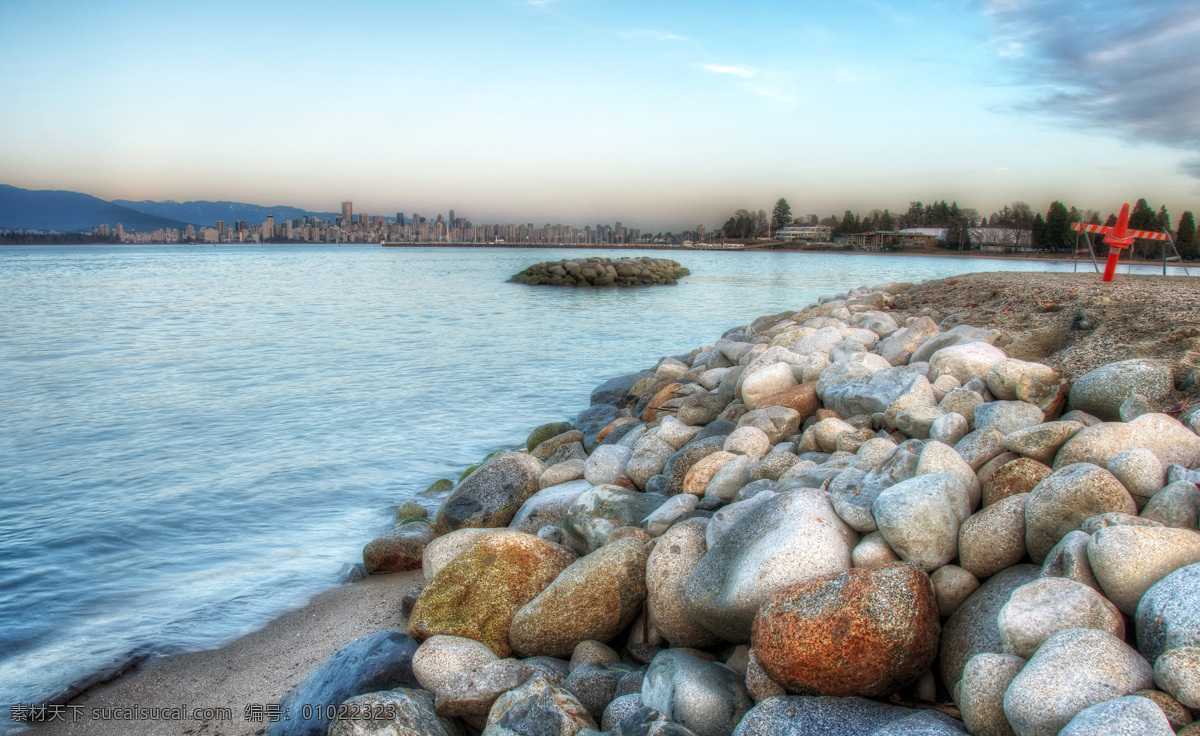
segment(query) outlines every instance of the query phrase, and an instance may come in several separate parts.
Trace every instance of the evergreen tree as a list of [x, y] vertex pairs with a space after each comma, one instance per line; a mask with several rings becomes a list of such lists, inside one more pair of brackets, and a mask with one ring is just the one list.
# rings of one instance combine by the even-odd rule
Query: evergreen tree
[[1156, 224], [1155, 229], [1162, 232], [1169, 231], [1170, 227], [1169, 220], [1169, 215], [1164, 203], [1161, 207], [1156, 219]]
[[892, 231], [896, 229], [895, 221], [894, 220], [886, 208], [879, 220], [878, 227], [879, 230], [888, 231]]
[[1155, 229], [1157, 221], [1157, 216], [1153, 209], [1149, 206], [1146, 198], [1140, 198], [1135, 204], [1130, 213], [1128, 225], [1131, 229], [1151, 230]]
[[1181, 217], [1179, 223], [1176, 238], [1176, 245], [1182, 256], [1190, 258], [1198, 255], [1196, 237], [1196, 224], [1192, 211], [1185, 211]]
[[1044, 222], [1043, 240], [1039, 246], [1054, 250], [1069, 249], [1070, 245], [1070, 214], [1064, 205], [1060, 201], [1056, 201], [1051, 204]]
[[791, 224], [792, 220], [792, 215], [790, 206], [785, 198], [780, 198], [775, 204], [771, 215], [770, 224], [772, 231], [777, 231]]
[[1033, 220], [1031, 227], [1032, 242], [1035, 248], [1043, 249], [1047, 247], [1046, 242], [1046, 221], [1039, 212]]

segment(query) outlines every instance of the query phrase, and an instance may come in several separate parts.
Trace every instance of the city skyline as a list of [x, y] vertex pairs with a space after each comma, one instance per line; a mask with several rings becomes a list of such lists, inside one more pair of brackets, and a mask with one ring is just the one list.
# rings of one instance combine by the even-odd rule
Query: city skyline
[[861, 0], [845, 4], [761, 2], [735, 6], [711, 2], [600, 5], [582, 0], [456, 1], [427, 6], [356, 2], [341, 5], [215, 2], [202, 8], [165, 7], [134, 0], [52, 1], [34, 6], [0, 6], [0, 120], [8, 134], [0, 145], [0, 168], [15, 187], [84, 191], [106, 199], [280, 201], [314, 210], [349, 199], [369, 212], [446, 211], [446, 201], [484, 221], [630, 222], [655, 231], [721, 225], [715, 220], [736, 208], [761, 209], [783, 195], [802, 214], [905, 207], [910, 199], [957, 201], [986, 213], [1019, 199], [1039, 208], [1053, 200], [1109, 211], [1142, 195], [1178, 214], [1200, 202], [1200, 100], [1188, 84], [1199, 69], [1200, 9], [1172, 0], [1145, 9], [1112, 2], [1082, 4], [1055, 0], [990, 0], [926, 3]]

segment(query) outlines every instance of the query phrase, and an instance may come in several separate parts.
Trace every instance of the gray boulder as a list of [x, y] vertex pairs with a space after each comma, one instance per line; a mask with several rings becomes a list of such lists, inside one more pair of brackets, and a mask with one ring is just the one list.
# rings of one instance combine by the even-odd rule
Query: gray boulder
[[875, 531], [877, 527], [872, 511], [875, 501], [884, 489], [915, 476], [924, 446], [921, 440], [908, 440], [895, 447], [880, 463], [871, 469], [860, 479], [856, 476], [847, 476], [844, 482], [829, 485], [830, 497], [835, 510], [846, 523], [857, 531], [864, 533]]
[[539, 674], [532, 677], [523, 685], [500, 696], [489, 712], [483, 736], [574, 736], [583, 728], [595, 729], [596, 724], [587, 711], [570, 692], [553, 686], [545, 677]]
[[632, 455], [632, 449], [621, 445], [601, 445], [589, 456], [584, 465], [584, 477], [592, 486], [616, 483], [625, 473], [626, 467]]
[[613, 700], [619, 683], [622, 678], [634, 670], [628, 665], [620, 664], [589, 664], [581, 665], [573, 669], [565, 681], [563, 687], [574, 695], [597, 723], [602, 723], [606, 709]]
[[981, 653], [971, 658], [964, 669], [962, 678], [955, 690], [955, 701], [959, 706], [965, 725], [973, 736], [1015, 736], [1013, 731], [1004, 714], [1003, 705], [1004, 695], [1012, 681], [1026, 664], [1026, 660], [1013, 655]]
[[581, 495], [591, 489], [591, 485], [585, 480], [580, 479], [544, 488], [528, 498], [521, 506], [509, 525], [510, 529], [535, 535], [539, 529], [546, 525], [560, 526], [568, 510]]
[[590, 397], [590, 405], [613, 405], [619, 408], [632, 408], [637, 404], [638, 398], [629, 393], [637, 383], [656, 374], [652, 371], [641, 371], [608, 379], [593, 390]]
[[883, 413], [888, 424], [894, 424], [896, 415], [912, 406], [937, 406], [932, 387], [926, 377], [905, 367], [898, 367], [855, 378], [830, 387], [825, 391], [824, 406], [845, 417]]
[[507, 526], [525, 501], [540, 489], [540, 477], [548, 468], [543, 462], [525, 453], [506, 452], [485, 463], [459, 484], [443, 503], [437, 514], [437, 530], [442, 534], [462, 528], [491, 528]]
[[1125, 635], [1124, 619], [1116, 606], [1090, 587], [1066, 578], [1043, 577], [1017, 588], [996, 617], [1005, 653], [1028, 659], [1051, 636], [1066, 629], [1086, 628], [1107, 632], [1122, 640]]
[[1111, 634], [1091, 629], [1069, 629], [1055, 634], [1046, 640], [1010, 685], [1004, 697], [1004, 712], [1015, 732], [1021, 736], [1056, 736], [1077, 714], [1090, 706], [1153, 687], [1153, 672], [1150, 666], [1137, 652]]
[[977, 328], [969, 325], [957, 325], [931, 338], [925, 342], [912, 354], [910, 362], [929, 362], [933, 355], [943, 348], [977, 342], [981, 342], [993, 345], [1000, 338], [1002, 333], [998, 330], [994, 329]]
[[710, 662], [678, 649], [668, 649], [660, 652], [653, 659], [644, 678], [641, 695], [643, 704], [658, 711], [671, 720], [689, 729], [699, 736], [729, 736], [753, 704], [741, 678], [729, 668]]
[[997, 615], [1015, 589], [1036, 578], [1040, 569], [1032, 565], [1016, 565], [992, 576], [964, 601], [942, 627], [938, 666], [942, 681], [950, 688], [961, 679], [964, 666], [973, 656], [984, 652], [1003, 653], [1003, 646], [997, 621]]
[[995, 401], [978, 405], [975, 410], [974, 425], [976, 431], [994, 429], [1006, 436], [1018, 431], [1035, 427], [1042, 423], [1045, 417], [1041, 409], [1032, 404], [1019, 401]]
[[326, 736], [330, 722], [328, 706], [336, 706], [355, 696], [399, 687], [420, 688], [413, 672], [412, 659], [418, 646], [416, 641], [403, 633], [395, 631], [380, 631], [353, 641], [341, 648], [310, 673], [280, 701], [281, 710], [293, 714], [291, 719], [269, 723], [267, 731], [268, 736]]
[[647, 605], [650, 623], [673, 645], [679, 647], [702, 647], [717, 644], [719, 638], [691, 617], [684, 601], [684, 587], [688, 577], [707, 551], [705, 531], [709, 521], [697, 518], [683, 521], [670, 528], [660, 538], [649, 556], [646, 567]]
[[748, 643], [754, 617], [767, 597], [778, 589], [826, 574], [844, 571], [852, 566], [851, 551], [858, 541], [858, 535], [838, 518], [825, 494], [820, 491], [796, 490], [777, 495], [754, 506], [739, 519], [709, 549], [686, 580], [683, 597], [689, 614], [708, 629], [734, 643]]
[[1149, 698], [1130, 695], [1096, 704], [1081, 711], [1059, 732], [1058, 736], [1171, 736], [1175, 733], [1163, 711]]
[[1170, 370], [1147, 360], [1134, 359], [1104, 365], [1078, 378], [1070, 389], [1069, 408], [1086, 412], [1105, 420], [1118, 420], [1121, 405], [1131, 394], [1139, 393], [1153, 402], [1162, 402], [1174, 388], [1173, 377]]
[[599, 444], [598, 434], [621, 414], [622, 410], [615, 405], [602, 403], [593, 405], [579, 414], [572, 425], [584, 435], [583, 441], [584, 447], [590, 454]]
[[1091, 568], [1105, 595], [1124, 613], [1134, 615], [1142, 597], [1152, 586], [1177, 569], [1200, 562], [1200, 534], [1186, 529], [1122, 525], [1102, 528], [1094, 533], [1088, 547], [1088, 557]]
[[734, 732], [734, 736], [872, 736], [878, 729], [896, 721], [918, 714], [917, 710], [856, 697], [818, 696], [779, 696], [766, 699], [750, 710]]
[[1200, 519], [1200, 489], [1192, 482], [1180, 481], [1169, 484], [1150, 498], [1141, 514], [1142, 518], [1157, 521], [1167, 527], [1197, 530]]
[[1138, 649], [1147, 660], [1153, 662], [1168, 650], [1183, 647], [1200, 647], [1200, 564], [1192, 564], [1177, 570], [1161, 579], [1143, 595], [1135, 616]]
[[1076, 463], [1057, 470], [1033, 488], [1025, 508], [1026, 530], [1026, 543], [1031, 558], [1037, 563], [1042, 563], [1048, 553], [1068, 532], [1079, 529], [1081, 524], [1090, 517], [1110, 512], [1137, 514], [1136, 505], [1124, 487], [1106, 469], [1087, 463]]
[[930, 572], [958, 557], [958, 537], [960, 522], [960, 513], [956, 499], [965, 499], [967, 492], [958, 478], [948, 473], [930, 473], [901, 482], [882, 491], [874, 503], [873, 514], [879, 530], [888, 544], [903, 560]]
[[613, 485], [596, 486], [581, 494], [567, 510], [561, 525], [566, 543], [579, 554], [585, 555], [604, 546], [610, 534], [619, 527], [640, 525], [642, 521], [667, 500], [664, 495], [652, 493], [641, 493]]
[[466, 732], [458, 722], [453, 719], [439, 716], [434, 709], [434, 696], [423, 689], [397, 688], [391, 690], [365, 694], [347, 700], [344, 704], [347, 717], [335, 719], [329, 726], [328, 736], [390, 736], [407, 733], [429, 736], [466, 736]]

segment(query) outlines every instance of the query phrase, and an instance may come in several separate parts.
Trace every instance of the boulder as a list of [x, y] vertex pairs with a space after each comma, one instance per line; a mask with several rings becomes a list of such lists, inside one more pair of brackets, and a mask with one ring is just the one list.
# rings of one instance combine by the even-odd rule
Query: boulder
[[1041, 577], [1014, 590], [1009, 600], [1000, 610], [997, 620], [1004, 652], [1026, 659], [1030, 658], [1041, 644], [1054, 634], [1069, 629], [1086, 628], [1107, 632], [1122, 640], [1125, 634], [1124, 618], [1114, 605], [1092, 588], [1070, 579], [1058, 577]]
[[721, 452], [727, 436], [704, 437], [697, 434], [697, 438], [690, 442], [668, 458], [661, 473], [668, 477], [664, 493], [669, 496], [684, 492], [685, 482], [689, 473], [694, 465], [710, 455]]
[[586, 710], [570, 692], [553, 686], [542, 674], [532, 676], [524, 685], [500, 696], [490, 710], [483, 736], [574, 736], [583, 728], [595, 729], [597, 725]]
[[936, 595], [938, 612], [941, 617], [949, 617], [980, 585], [979, 579], [970, 572], [961, 567], [949, 563], [937, 569], [930, 576]]
[[1005, 453], [1005, 438], [1002, 432], [995, 429], [978, 429], [968, 434], [955, 445], [953, 449], [977, 472], [985, 466], [988, 462]]
[[957, 478], [962, 485], [965, 496], [954, 499], [961, 523], [979, 506], [981, 498], [981, 485], [972, 467], [952, 447], [936, 441], [929, 441], [923, 446], [915, 475], [920, 476], [932, 473], [947, 473]]
[[967, 492], [958, 478], [948, 473], [932, 473], [907, 480], [884, 489], [875, 500], [873, 514], [879, 530], [888, 544], [903, 560], [930, 572], [958, 557], [958, 537], [960, 522], [960, 504], [956, 500], [965, 499]]
[[1094, 533], [1088, 547], [1088, 557], [1091, 569], [1106, 596], [1124, 613], [1134, 615], [1142, 596], [1159, 581], [1180, 568], [1200, 562], [1200, 534], [1185, 529], [1120, 525], [1103, 528]]
[[1157, 705], [1166, 717], [1173, 731], [1177, 731], [1192, 722], [1191, 712], [1168, 694], [1159, 690], [1144, 690], [1136, 692], [1134, 696], [1147, 698]]
[[[973, 425], [976, 407], [984, 402], [982, 395], [974, 390], [959, 387], [948, 391], [938, 402], [939, 408], [948, 413], [958, 413], [967, 419], [969, 425]], [[948, 376], [945, 378], [953, 378]]]
[[1144, 448], [1154, 453], [1164, 467], [1173, 464], [1190, 467], [1200, 464], [1200, 437], [1169, 415], [1152, 413], [1142, 415], [1127, 423], [1107, 422], [1089, 427], [1074, 435], [1060, 450], [1054, 462], [1054, 469], [1078, 462], [1088, 462], [1104, 467], [1117, 455], [1123, 451], [1136, 448]]
[[595, 486], [616, 483], [625, 473], [626, 467], [633, 453], [632, 449], [624, 446], [616, 445], [603, 445], [596, 448], [584, 464], [584, 478], [591, 485]]
[[271, 736], [324, 736], [330, 727], [329, 706], [338, 706], [350, 698], [368, 693], [396, 688], [415, 688], [419, 686], [413, 674], [412, 659], [418, 645], [412, 638], [398, 631], [380, 631], [353, 641], [341, 648], [310, 673], [280, 701], [281, 711], [292, 714], [291, 719], [269, 723], [267, 733]]
[[522, 656], [569, 656], [580, 642], [587, 640], [606, 642], [612, 639], [631, 622], [640, 610], [646, 595], [645, 575], [647, 554], [644, 545], [635, 539], [623, 538], [607, 545], [573, 563], [533, 599], [517, 611], [511, 622], [509, 636], [513, 649]]
[[667, 649], [656, 654], [645, 675], [641, 695], [643, 705], [657, 710], [672, 721], [688, 729], [698, 736], [729, 736], [753, 704], [743, 682], [731, 669], [702, 659], [680, 649]]
[[[1047, 465], [1028, 458], [1017, 458], [1003, 464], [985, 480], [981, 478], [982, 484], [982, 502], [985, 507], [989, 506], [1011, 496], [1029, 493], [1040, 483], [1052, 474], [1052, 469]], [[982, 470], [979, 475], [983, 475]]]
[[786, 696], [765, 699], [748, 712], [733, 736], [871, 736], [889, 724], [921, 713], [916, 710], [857, 697], [815, 696]]
[[[539, 480], [539, 487], [544, 490], [553, 486], [566, 484], [578, 480], [584, 480], [584, 471], [585, 457], [565, 460], [552, 465], [542, 475]], [[518, 510], [518, 517], [521, 511]]]
[[910, 362], [928, 362], [936, 352], [944, 348], [980, 342], [989, 344], [993, 344], [1000, 338], [1002, 333], [998, 330], [978, 328], [964, 324], [955, 326], [931, 338], [921, 345], [912, 355]]
[[1016, 733], [1022, 736], [1055, 736], [1081, 711], [1093, 705], [1121, 697], [1152, 686], [1153, 674], [1149, 664], [1134, 650], [1113, 635], [1092, 629], [1069, 629], [1057, 633], [1046, 640], [1010, 685], [1004, 699], [1005, 715]]
[[1147, 360], [1135, 359], [1108, 364], [1093, 370], [1077, 379], [1070, 390], [1069, 408], [1086, 412], [1105, 420], [1118, 420], [1120, 406], [1131, 394], [1138, 393], [1155, 402], [1163, 402], [1174, 388], [1173, 377], [1170, 370]]
[[993, 366], [1008, 358], [1002, 350], [984, 342], [972, 342], [943, 348], [933, 353], [929, 358], [929, 375], [934, 378], [944, 374], [952, 375], [963, 384], [975, 378], [986, 377]]
[[955, 612], [943, 625], [939, 655], [939, 670], [943, 683], [950, 688], [961, 679], [964, 666], [974, 655], [986, 652], [1002, 654], [1003, 648], [997, 622], [997, 615], [1014, 590], [1037, 577], [1040, 569], [1035, 566], [1022, 564], [1011, 567], [996, 574], [984, 582]]
[[675, 647], [703, 647], [716, 644], [720, 639], [691, 617], [684, 602], [684, 587], [686, 580], [707, 550], [705, 531], [708, 521], [704, 519], [694, 518], [679, 523], [667, 530], [650, 553], [646, 567], [647, 605], [650, 623]]
[[863, 536], [860, 542], [852, 551], [852, 561], [855, 568], [869, 569], [883, 566], [900, 561], [899, 557], [888, 545], [886, 541], [878, 531], [874, 531]]
[[792, 368], [788, 363], [779, 362], [765, 367], [752, 373], [743, 379], [740, 397], [750, 410], [762, 408], [761, 401], [765, 398], [791, 388], [796, 387], [798, 383], [792, 372]]
[[636, 405], [638, 397], [632, 394], [634, 387], [642, 381], [655, 375], [653, 371], [639, 371], [639, 372], [618, 376], [607, 380], [595, 388], [590, 395], [590, 405], [606, 404], [616, 406], [620, 408], [632, 408]]
[[879, 354], [893, 366], [899, 366], [909, 363], [912, 356], [921, 346], [940, 332], [936, 323], [927, 316], [923, 316], [911, 325], [896, 331], [882, 341], [879, 347]]
[[993, 366], [987, 377], [987, 385], [990, 392], [998, 399], [1023, 401], [1036, 405], [1043, 411], [1049, 414], [1056, 413], [1065, 402], [1067, 389], [1060, 373], [1049, 366], [1039, 363], [1027, 362], [1009, 358]]
[[1193, 709], [1200, 708], [1200, 647], [1179, 647], [1165, 651], [1156, 661], [1154, 667], [1155, 682], [1165, 691], [1171, 694], [1183, 706]]
[[1200, 519], [1200, 489], [1194, 483], [1180, 481], [1169, 484], [1150, 498], [1140, 515], [1144, 518], [1156, 521], [1168, 527], [1197, 530]]
[[1011, 655], [988, 653], [980, 653], [971, 658], [964, 669], [962, 678], [956, 690], [955, 700], [961, 712], [966, 727], [973, 736], [1016, 736], [1004, 715], [1003, 705], [1004, 694], [1011, 683], [1026, 663], [1024, 659]]
[[733, 500], [739, 491], [751, 481], [753, 472], [758, 464], [757, 460], [748, 455], [738, 455], [724, 464], [713, 476], [705, 490], [705, 499], [717, 498], [724, 502], [729, 502]]
[[568, 691], [583, 705], [593, 719], [598, 723], [602, 722], [606, 709], [616, 696], [617, 688], [622, 678], [634, 670], [628, 665], [617, 663], [607, 664], [587, 663], [572, 669], [563, 686]]
[[1153, 452], [1142, 448], [1136, 448], [1120, 452], [1107, 463], [1106, 468], [1121, 482], [1134, 498], [1139, 508], [1143, 508], [1151, 497], [1166, 485], [1166, 469]]
[[1059, 732], [1059, 736], [1174, 736], [1175, 732], [1162, 710], [1150, 699], [1131, 695], [1095, 704], [1082, 710]]
[[689, 396], [681, 404], [677, 412], [677, 420], [689, 426], [704, 426], [716, 420], [732, 401], [729, 397], [714, 391], [710, 393], [699, 393]]
[[1086, 585], [1096, 591], [1103, 593], [1091, 570], [1087, 555], [1087, 549], [1092, 536], [1082, 531], [1077, 530], [1067, 533], [1048, 554], [1042, 566], [1041, 576], [1067, 578]]
[[580, 554], [587, 554], [604, 546], [610, 534], [618, 528], [638, 525], [668, 499], [664, 495], [652, 493], [641, 493], [613, 485], [596, 486], [581, 494], [568, 509], [561, 524], [565, 543]]
[[[930, 437], [933, 425], [946, 414], [941, 409], [935, 406], [914, 406], [897, 413], [895, 420], [896, 428], [909, 437], [919, 439], [926, 439]], [[966, 423], [964, 418], [962, 422], [963, 436], [965, 436]]]
[[580, 479], [544, 488], [539, 491], [524, 502], [510, 523], [509, 529], [535, 535], [539, 529], [547, 525], [560, 526], [570, 506], [584, 493], [592, 487], [588, 481]]
[[579, 414], [573, 423], [574, 428], [582, 432], [584, 436], [583, 441], [584, 448], [589, 453], [594, 450], [600, 441], [598, 434], [617, 418], [628, 414], [628, 410], [623, 410], [612, 404], [594, 404]]
[[464, 528], [436, 538], [427, 545], [424, 551], [422, 563], [423, 575], [427, 581], [432, 580], [443, 567], [464, 551], [483, 539], [503, 532], [505, 529], [484, 529]]
[[857, 352], [845, 360], [836, 362], [821, 371], [820, 376], [815, 385], [815, 392], [818, 398], [823, 399], [828, 388], [857, 377], [869, 375], [873, 373], [891, 368], [891, 364], [880, 355], [864, 352]]
[[1036, 406], [1020, 401], [994, 401], [978, 405], [975, 410], [974, 425], [976, 431], [995, 429], [1005, 436], [1022, 430], [1036, 427], [1042, 423], [1045, 417], [1043, 412]]
[[1169, 649], [1200, 647], [1200, 564], [1192, 564], [1177, 570], [1161, 579], [1143, 595], [1135, 616], [1138, 649], [1149, 661], [1154, 662]]
[[1019, 494], [1007, 497], [998, 502], [986, 507], [966, 520], [959, 529], [958, 548], [961, 566], [980, 579], [985, 579], [1004, 569], [1019, 563], [1026, 556], [1025, 533], [1025, 504], [1030, 494]]
[[854, 569], [824, 576], [779, 590], [761, 607], [754, 623], [752, 641], [756, 657], [767, 674], [788, 690], [799, 694], [885, 696], [918, 679], [936, 658], [940, 628], [934, 588], [927, 575], [908, 565], [898, 563], [868, 570]]
[[460, 673], [475, 670], [491, 662], [499, 661], [494, 652], [485, 645], [472, 639], [454, 636], [436, 635], [428, 638], [418, 647], [412, 658], [412, 666], [415, 678], [422, 688], [436, 695], [447, 690], [458, 678]]
[[408, 621], [408, 634], [421, 641], [437, 634], [466, 637], [484, 643], [499, 657], [508, 657], [512, 652], [508, 631], [515, 613], [545, 589], [573, 560], [572, 555], [557, 545], [531, 535], [505, 530], [485, 538], [461, 553], [441, 569], [422, 591]]
[[772, 406], [748, 412], [737, 421], [737, 427], [756, 427], [765, 433], [772, 444], [777, 443], [798, 432], [800, 424], [800, 414], [794, 410], [781, 406]]
[[709, 547], [686, 581], [684, 591], [685, 604], [691, 617], [713, 632], [734, 643], [749, 642], [752, 623], [760, 605], [776, 590], [829, 573], [843, 571], [851, 567], [850, 551], [858, 541], [858, 535], [838, 518], [824, 493], [819, 491], [797, 490], [780, 494], [753, 505]]
[[621, 721], [642, 709], [641, 697], [640, 692], [627, 694], [615, 697], [604, 710], [600, 723], [602, 731], [612, 731]]
[[681, 493], [685, 495], [691, 495], [697, 498], [704, 496], [708, 485], [724, 465], [737, 457], [734, 453], [723, 451], [717, 451], [702, 458], [692, 465], [685, 476]]
[[1005, 446], [1007, 450], [1047, 465], [1052, 463], [1060, 448], [1073, 436], [1084, 429], [1084, 425], [1078, 422], [1058, 421], [1039, 424], [1007, 434], [1005, 438]]
[[1077, 463], [1060, 468], [1036, 486], [1031, 492], [1025, 508], [1027, 549], [1035, 563], [1041, 564], [1048, 553], [1066, 533], [1080, 528], [1083, 521], [1092, 516], [1109, 512], [1136, 514], [1136, 505], [1122, 485], [1106, 469], [1086, 463]]
[[328, 736], [393, 736], [397, 734], [421, 734], [425, 736], [466, 736], [466, 732], [456, 720], [439, 716], [435, 711], [433, 695], [425, 690], [401, 687], [381, 692], [367, 693], [345, 701], [340, 717], [329, 723]]
[[948, 445], [952, 447], [969, 433], [969, 424], [966, 418], [955, 412], [942, 414], [933, 421], [929, 429], [929, 438]]
[[642, 522], [642, 527], [653, 537], [661, 536], [665, 532], [680, 518], [696, 508], [698, 501], [697, 496], [687, 493], [683, 493], [672, 497], [653, 512]]
[[471, 669], [459, 670], [450, 675], [436, 692], [435, 708], [440, 715], [463, 718], [468, 724], [478, 727], [483, 724], [490, 709], [499, 696], [523, 684], [536, 673], [535, 669], [521, 660], [509, 658], [486, 662]]
[[894, 427], [895, 418], [899, 413], [913, 406], [936, 406], [932, 386], [926, 377], [905, 367], [901, 367], [876, 372], [870, 375], [858, 377], [830, 387], [825, 392], [824, 405], [843, 417], [884, 413], [884, 422]]
[[829, 489], [831, 501], [840, 518], [857, 531], [865, 533], [875, 531], [877, 527], [872, 511], [875, 501], [884, 489], [915, 476], [924, 446], [921, 440], [908, 440], [892, 448], [882, 461], [873, 465], [860, 480], [851, 475], [830, 485]]
[[538, 459], [524, 453], [506, 452], [486, 462], [459, 484], [442, 505], [437, 514], [437, 530], [442, 534], [466, 527], [491, 528], [507, 526], [524, 501], [540, 489], [539, 479], [548, 467]]
[[363, 554], [364, 565], [368, 574], [380, 574], [400, 572], [420, 568], [425, 547], [437, 536], [431, 524], [424, 521], [411, 521], [371, 541], [364, 547]]
[[[584, 437], [581, 431], [570, 429], [570, 424], [562, 423], [555, 423], [551, 425], [542, 425], [546, 427], [561, 428], [565, 426], [567, 429], [540, 442], [529, 450], [532, 456], [545, 461], [555, 455], [562, 448], [569, 445], [578, 444], [581, 450]], [[539, 436], [538, 432], [543, 428], [538, 427], [530, 436], [531, 440]]]

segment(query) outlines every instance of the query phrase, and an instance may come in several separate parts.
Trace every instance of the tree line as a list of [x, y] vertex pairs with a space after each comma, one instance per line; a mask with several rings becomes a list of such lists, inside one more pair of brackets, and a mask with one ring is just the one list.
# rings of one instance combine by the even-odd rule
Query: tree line
[[[1040, 250], [1069, 252], [1075, 248], [1080, 236], [1071, 227], [1073, 223], [1114, 226], [1118, 216], [1112, 212], [1102, 221], [1098, 210], [1068, 207], [1058, 200], [1051, 203], [1045, 213], [1035, 212], [1028, 203], [1017, 201], [985, 217], [976, 209], [960, 207], [956, 202], [937, 201], [929, 204], [911, 200], [906, 212], [893, 214], [887, 209], [873, 209], [861, 216], [847, 209], [842, 215], [793, 217], [790, 204], [781, 197], [775, 204], [770, 215], [764, 210], [738, 209], [722, 226], [718, 235], [727, 239], [764, 238], [790, 225], [828, 225], [834, 238], [855, 234], [926, 227], [947, 229], [945, 247], [949, 249], [965, 249], [971, 247], [970, 230], [976, 228], [1002, 228], [1029, 232], [1032, 246]], [[1195, 217], [1191, 211], [1185, 211], [1171, 230], [1171, 218], [1164, 204], [1156, 211], [1145, 198], [1140, 198], [1130, 210], [1129, 228], [1170, 233], [1184, 258], [1200, 257], [1200, 242], [1196, 238]], [[1143, 257], [1156, 257], [1161, 246], [1155, 241], [1136, 240], [1134, 252]], [[1102, 246], [1103, 235], [1091, 235], [1093, 246]]]

